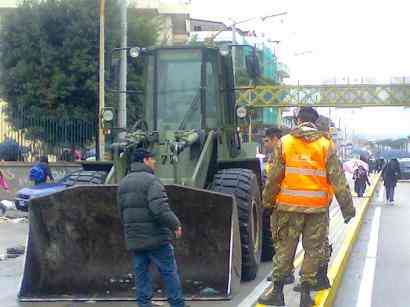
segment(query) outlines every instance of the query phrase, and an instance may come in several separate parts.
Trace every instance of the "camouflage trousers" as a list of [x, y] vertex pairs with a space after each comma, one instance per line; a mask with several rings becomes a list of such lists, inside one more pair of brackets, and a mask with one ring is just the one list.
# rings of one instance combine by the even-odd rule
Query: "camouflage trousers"
[[[323, 254], [320, 255], [319, 264], [319, 266], [327, 265], [330, 261], [331, 256], [333, 250], [329, 240], [329, 228], [330, 222], [329, 209], [327, 212], [327, 219], [326, 224], [327, 228], [326, 233], [327, 233], [326, 237], [323, 242]], [[275, 243], [276, 241], [277, 225], [277, 210], [274, 210], [271, 216], [271, 225], [273, 240], [273, 244], [276, 251]], [[292, 267], [291, 272], [294, 272], [294, 268], [292, 264]], [[293, 257], [295, 257], [296, 249], [295, 249]]]
[[320, 255], [319, 262], [319, 266], [328, 265], [329, 261], [330, 263], [330, 259], [332, 252], [332, 246], [329, 241], [329, 230], [330, 222], [329, 209], [326, 214], [326, 224], [325, 222], [326, 230], [326, 236], [324, 240], [323, 241], [323, 247], [322, 252], [324, 253]]
[[[328, 236], [329, 228], [329, 212], [309, 214], [295, 212], [277, 211], [271, 221], [274, 228], [273, 236], [276, 253], [273, 258], [273, 268], [272, 277], [273, 281], [283, 280], [289, 274], [293, 271], [293, 263], [300, 236], [302, 236], [302, 243], [305, 253], [301, 271], [301, 282], [306, 282], [312, 285], [316, 283], [316, 274], [321, 263], [327, 259], [326, 247], [329, 246]], [[276, 228], [274, 224], [276, 218]]]

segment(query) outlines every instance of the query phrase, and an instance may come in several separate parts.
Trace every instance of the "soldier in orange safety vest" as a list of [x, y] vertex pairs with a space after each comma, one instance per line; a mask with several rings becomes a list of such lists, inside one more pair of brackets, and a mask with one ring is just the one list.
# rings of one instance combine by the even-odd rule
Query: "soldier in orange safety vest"
[[[330, 282], [327, 275], [328, 271], [328, 267], [332, 253], [332, 245], [329, 240], [329, 225], [330, 221], [329, 210], [328, 211], [327, 232], [326, 230], [327, 235], [323, 243], [323, 253], [320, 258], [318, 270], [316, 276], [316, 284], [312, 288], [312, 290], [317, 291], [330, 288], [331, 286]], [[324, 136], [330, 140], [331, 140], [330, 129], [330, 120], [326, 117], [320, 115], [318, 120], [315, 123], [319, 131], [322, 131]], [[331, 205], [334, 195], [333, 191], [330, 191], [329, 196], [329, 206]], [[301, 284], [297, 284], [294, 288], [294, 291], [301, 292]]]
[[356, 215], [349, 186], [343, 171], [342, 165], [337, 156], [334, 143], [314, 126], [320, 115], [311, 107], [302, 107], [297, 116], [297, 127], [289, 134], [282, 137], [275, 147], [275, 161], [263, 193], [264, 206], [276, 209], [277, 222], [275, 237], [276, 254], [273, 258], [273, 290], [259, 298], [259, 303], [276, 306], [285, 306], [283, 293], [284, 279], [289, 273], [293, 266], [295, 252], [301, 235], [305, 254], [301, 271], [301, 290], [300, 307], [311, 307], [313, 302], [310, 296], [311, 288], [317, 283], [316, 276], [328, 233], [328, 210], [330, 203], [330, 195], [334, 194], [340, 206], [346, 224]]

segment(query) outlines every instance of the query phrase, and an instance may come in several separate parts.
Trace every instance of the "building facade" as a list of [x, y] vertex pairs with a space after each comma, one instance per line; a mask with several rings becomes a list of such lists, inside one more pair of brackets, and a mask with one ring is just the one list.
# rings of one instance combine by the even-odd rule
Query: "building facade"
[[172, 3], [159, 1], [160, 0], [130, 0], [130, 7], [136, 9], [136, 14], [152, 14], [161, 17], [163, 24], [162, 30], [160, 35], [159, 44], [164, 45], [178, 45], [187, 43], [190, 35], [191, 26], [190, 24], [191, 4], [181, 1], [176, 1]]

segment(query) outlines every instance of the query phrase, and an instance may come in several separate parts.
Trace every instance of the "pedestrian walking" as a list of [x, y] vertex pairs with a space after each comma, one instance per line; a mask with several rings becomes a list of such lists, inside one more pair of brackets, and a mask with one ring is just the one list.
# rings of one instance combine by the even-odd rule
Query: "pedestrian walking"
[[41, 156], [38, 162], [30, 169], [29, 178], [30, 180], [34, 182], [35, 185], [46, 183], [48, 179], [51, 181], [55, 181], [51, 170], [49, 166], [48, 157], [46, 156]]
[[181, 223], [170, 208], [164, 187], [158, 178], [154, 174], [156, 162], [152, 154], [144, 149], [137, 149], [134, 155], [130, 173], [120, 181], [118, 192], [119, 213], [123, 226], [126, 248], [132, 253], [135, 273], [135, 280], [137, 293], [136, 298], [139, 307], [152, 307], [151, 301], [153, 296], [152, 281], [149, 269], [151, 263], [157, 268], [164, 284], [170, 307], [186, 307], [184, 300], [180, 279], [178, 274], [173, 245], [171, 243], [172, 239], [181, 237], [182, 233]]
[[384, 168], [385, 162], [384, 158], [380, 158], [378, 159], [377, 160], [377, 171], [378, 173], [382, 172], [383, 168]]
[[397, 184], [397, 183], [401, 176], [400, 167], [399, 163], [397, 159], [391, 159], [384, 168], [382, 172], [382, 176], [386, 192], [386, 203], [389, 204], [393, 205], [394, 203], [394, 198], [395, 188]]
[[369, 174], [375, 173], [377, 170], [377, 164], [376, 166], [377, 162], [376, 161], [373, 157], [369, 159]]
[[309, 294], [313, 286], [317, 283], [316, 278], [320, 259], [324, 252], [324, 242], [328, 234], [328, 219], [329, 195], [333, 191], [339, 203], [346, 224], [355, 216], [351, 193], [340, 162], [337, 156], [334, 143], [320, 132], [314, 124], [318, 118], [318, 113], [311, 107], [302, 107], [297, 116], [297, 127], [289, 134], [281, 138], [275, 149], [275, 161], [263, 193], [264, 207], [274, 207], [277, 211], [277, 230], [275, 234], [276, 242], [276, 253], [273, 259], [273, 288], [267, 295], [263, 295], [259, 298], [259, 302], [266, 305], [283, 306], [285, 302], [283, 292], [284, 278], [291, 270], [300, 235], [302, 238], [302, 244], [305, 251], [301, 276], [301, 288], [300, 307], [309, 307], [314, 304]]
[[366, 190], [367, 185], [371, 184], [368, 177], [366, 169], [361, 165], [359, 165], [354, 171], [353, 175], [354, 185], [355, 192], [357, 193], [358, 197], [363, 197], [364, 194]]

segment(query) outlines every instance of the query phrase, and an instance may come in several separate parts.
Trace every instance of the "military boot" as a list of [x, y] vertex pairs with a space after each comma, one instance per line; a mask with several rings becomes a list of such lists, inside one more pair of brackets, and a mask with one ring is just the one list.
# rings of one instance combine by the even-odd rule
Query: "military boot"
[[[311, 290], [316, 291], [320, 291], [322, 290], [331, 288], [331, 285], [327, 275], [328, 265], [329, 264], [325, 264], [320, 266], [316, 275], [316, 282], [311, 288]], [[301, 284], [298, 284], [292, 289], [296, 292], [300, 292], [301, 290]]]
[[[286, 285], [294, 283], [295, 281], [294, 273], [293, 272], [289, 274], [290, 275], [285, 276], [284, 280], [284, 284]], [[272, 277], [271, 275], [267, 277], [267, 281], [272, 281]]]
[[258, 303], [266, 305], [281, 306], [285, 306], [283, 290], [284, 286], [284, 284], [283, 280], [281, 281], [276, 281], [274, 282], [272, 291], [268, 294], [267, 295], [263, 295], [258, 299]]
[[312, 288], [312, 290], [317, 291], [318, 291], [331, 288], [331, 285], [327, 275], [328, 268], [328, 264], [326, 264], [320, 266], [316, 276], [317, 283]]
[[301, 307], [313, 307], [314, 303], [310, 295], [310, 287], [307, 283], [303, 282], [301, 286], [300, 306]]

